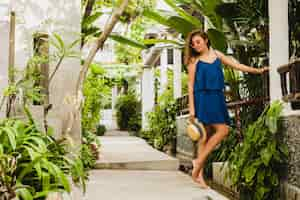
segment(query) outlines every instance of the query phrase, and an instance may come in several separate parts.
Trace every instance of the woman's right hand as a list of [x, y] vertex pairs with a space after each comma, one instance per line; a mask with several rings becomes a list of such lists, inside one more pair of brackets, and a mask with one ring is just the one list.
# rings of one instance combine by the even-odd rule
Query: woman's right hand
[[189, 120], [192, 122], [194, 122], [195, 118], [195, 110], [194, 112], [193, 110], [189, 112]]

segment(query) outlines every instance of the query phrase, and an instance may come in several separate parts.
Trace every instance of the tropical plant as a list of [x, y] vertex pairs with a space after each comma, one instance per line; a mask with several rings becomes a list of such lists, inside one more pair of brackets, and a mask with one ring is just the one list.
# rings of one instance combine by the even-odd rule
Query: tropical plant
[[282, 136], [280, 133], [280, 117], [282, 110], [282, 105], [279, 101], [275, 101], [266, 108], [261, 115], [253, 124], [249, 125], [245, 133], [243, 142], [236, 146], [234, 150], [230, 155], [228, 160], [229, 162], [229, 176], [233, 182], [233, 184], [240, 190], [241, 200], [270, 200], [279, 199], [279, 182], [282, 174], [283, 164], [287, 163], [288, 149], [287, 145], [283, 143]]
[[29, 123], [13, 119], [6, 119], [0, 122], [0, 192], [1, 199], [12, 199], [16, 197], [27, 200], [32, 199], [38, 199], [46, 197], [50, 192], [59, 191], [63, 191], [70, 192], [70, 184], [68, 178], [70, 174], [77, 183], [81, 183], [85, 187], [86, 172], [85, 172], [81, 161], [74, 155], [70, 154], [67, 156], [68, 153], [65, 149], [63, 143], [56, 142], [52, 137], [41, 132], [38, 129], [32, 121], [32, 117], [29, 115]]
[[[219, 0], [207, 1], [202, 0], [194, 1], [177, 1], [165, 0], [165, 2], [175, 11], [173, 12], [158, 10], [153, 10], [145, 9], [144, 14], [145, 17], [155, 20], [156, 22], [176, 31], [177, 35], [181, 34], [184, 39], [188, 33], [195, 29], [203, 29], [204, 18], [205, 16], [210, 24], [210, 27], [207, 32], [214, 48], [218, 49], [224, 52], [227, 50], [227, 46], [226, 39], [222, 30], [222, 18], [215, 14], [215, 10], [218, 5], [223, 2]], [[173, 43], [181, 46], [185, 43], [183, 39], [175, 40], [153, 39], [143, 41], [146, 44], [150, 44], [163, 42], [164, 43]]]
[[110, 85], [109, 80], [106, 76], [106, 71], [100, 66], [94, 63], [85, 81], [83, 89], [83, 94], [85, 99], [82, 110], [82, 128], [87, 131], [96, 132], [96, 127], [98, 124], [101, 116], [100, 112], [109, 99], [110, 91]]

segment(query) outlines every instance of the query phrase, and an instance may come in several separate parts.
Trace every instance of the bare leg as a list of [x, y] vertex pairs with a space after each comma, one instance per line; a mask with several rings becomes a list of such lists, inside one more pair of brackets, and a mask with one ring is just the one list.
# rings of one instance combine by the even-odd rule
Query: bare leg
[[[204, 168], [201, 168], [199, 173], [197, 173], [197, 168], [195, 160], [193, 160], [193, 166], [194, 166], [192, 175], [193, 179], [195, 182], [199, 183], [202, 188], [208, 188], [208, 186], [205, 181], [203, 176], [204, 170]], [[206, 145], [213, 131], [211, 126], [205, 126], [207, 133], [207, 137], [206, 141], [202, 142], [203, 143], [198, 142], [198, 148], [197, 157], [202, 152]]]
[[[212, 126], [215, 128], [216, 132], [213, 136], [210, 137], [205, 145], [205, 146], [202, 147], [200, 151], [198, 151], [198, 155], [197, 157], [193, 162], [194, 167], [192, 176], [193, 176], [194, 181], [196, 178], [194, 177], [202, 176], [203, 181], [203, 175], [200, 173], [202, 169], [203, 171], [204, 164], [208, 156], [219, 143], [228, 135], [229, 131], [229, 127], [225, 124], [213, 124]], [[200, 186], [206, 188], [205, 184], [201, 183], [198, 183], [202, 185]]]

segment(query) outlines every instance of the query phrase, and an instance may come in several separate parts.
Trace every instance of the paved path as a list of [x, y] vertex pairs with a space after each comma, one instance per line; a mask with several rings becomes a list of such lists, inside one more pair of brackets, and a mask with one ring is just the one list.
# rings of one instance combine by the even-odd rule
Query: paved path
[[100, 138], [101, 143], [100, 158], [97, 163], [96, 168], [99, 169], [118, 169], [141, 170], [177, 170], [179, 167], [179, 163], [178, 159], [168, 156], [168, 155], [153, 148], [142, 139], [137, 137], [131, 136], [104, 136]]
[[205, 190], [200, 188], [192, 181], [191, 177], [178, 170], [178, 160], [154, 149], [143, 140], [136, 137], [130, 136], [125, 132], [116, 132], [108, 132], [106, 136], [100, 137], [101, 147], [100, 159], [97, 163], [97, 169], [91, 171], [90, 178], [87, 184], [87, 191], [82, 200], [139, 200], [229, 200], [212, 189]]

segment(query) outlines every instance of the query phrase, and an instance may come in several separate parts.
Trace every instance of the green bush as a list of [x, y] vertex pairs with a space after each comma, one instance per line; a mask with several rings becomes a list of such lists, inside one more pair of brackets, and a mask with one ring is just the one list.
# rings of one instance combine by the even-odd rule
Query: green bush
[[147, 140], [149, 144], [150, 144], [155, 148], [159, 150], [163, 150], [166, 145], [174, 146], [176, 139], [176, 114], [178, 108], [174, 99], [173, 98], [171, 91], [166, 91], [159, 99], [160, 104], [156, 105], [153, 112], [147, 113], [147, 117], [149, 121], [149, 129], [140, 133], [140, 136]]
[[117, 121], [118, 127], [122, 130], [129, 130], [136, 131], [140, 129], [141, 125], [141, 116], [140, 118], [141, 112], [141, 106], [136, 97], [134, 93], [130, 92], [129, 94], [123, 95], [119, 97], [116, 104], [117, 116]]
[[242, 143], [236, 146], [236, 147], [229, 157], [229, 175], [235, 186], [240, 190], [241, 196], [241, 200], [272, 200], [279, 199], [279, 185], [282, 169], [286, 163], [288, 154], [288, 147], [283, 142], [282, 136], [278, 130], [280, 126], [279, 120], [282, 109], [281, 102], [275, 101], [265, 109], [259, 118], [252, 124], [248, 127], [244, 135], [244, 139]]
[[142, 121], [141, 117], [141, 113], [136, 113], [135, 115], [130, 118], [128, 123], [129, 129], [130, 131], [137, 132], [141, 129], [141, 121]]
[[99, 136], [103, 136], [105, 134], [106, 130], [106, 129], [105, 125], [99, 124], [98, 124], [96, 128], [96, 135]]
[[104, 107], [107, 104], [110, 92], [109, 81], [105, 76], [105, 70], [95, 64], [91, 65], [91, 70], [88, 75], [84, 82], [83, 89], [83, 94], [85, 98], [82, 110], [82, 128], [83, 130], [95, 132], [96, 131], [96, 127], [100, 120], [100, 112]]

